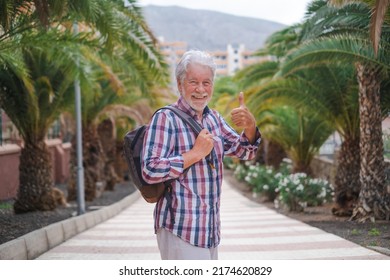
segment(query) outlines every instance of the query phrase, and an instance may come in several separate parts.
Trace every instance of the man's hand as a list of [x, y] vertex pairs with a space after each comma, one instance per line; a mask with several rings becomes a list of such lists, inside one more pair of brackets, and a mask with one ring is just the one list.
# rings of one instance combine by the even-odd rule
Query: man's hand
[[253, 115], [252, 114], [245, 105], [244, 98], [244, 93], [240, 91], [238, 98], [240, 106], [239, 107], [232, 110], [231, 115], [232, 120], [235, 125], [240, 128], [244, 129], [245, 136], [246, 135], [252, 144], [255, 140], [256, 128], [256, 121]]
[[199, 134], [196, 139], [193, 148], [189, 151], [185, 153], [183, 153], [184, 165], [184, 169], [204, 158], [211, 152], [214, 146], [214, 141], [213, 136], [207, 129], [203, 129]]
[[203, 158], [207, 156], [210, 153], [214, 146], [213, 134], [210, 133], [207, 129], [203, 129], [199, 134], [195, 141], [195, 143], [193, 147], [193, 150]]

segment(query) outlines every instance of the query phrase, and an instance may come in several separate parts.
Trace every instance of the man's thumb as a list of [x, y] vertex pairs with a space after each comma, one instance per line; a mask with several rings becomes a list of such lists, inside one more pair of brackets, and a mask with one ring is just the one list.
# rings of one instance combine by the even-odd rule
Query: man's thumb
[[245, 93], [241, 92], [239, 94], [238, 100], [239, 98], [239, 103], [240, 107], [243, 107], [241, 108], [245, 107], [244, 98], [244, 94]]

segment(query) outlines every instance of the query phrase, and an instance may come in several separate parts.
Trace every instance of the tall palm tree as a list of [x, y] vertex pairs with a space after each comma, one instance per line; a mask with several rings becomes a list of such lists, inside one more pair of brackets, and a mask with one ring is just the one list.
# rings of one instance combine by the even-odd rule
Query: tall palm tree
[[[284, 67], [286, 72], [300, 65], [314, 65], [321, 61], [327, 62], [336, 61], [342, 61], [346, 63], [354, 63], [356, 68], [359, 86], [360, 130], [360, 154], [361, 158], [360, 177], [361, 189], [358, 202], [352, 217], [360, 221], [380, 219], [386, 218], [390, 205], [389, 196], [386, 192], [384, 186], [385, 179], [384, 175], [383, 146], [381, 126], [382, 118], [381, 114], [380, 97], [383, 92], [380, 87], [389, 69], [389, 56], [387, 47], [379, 48], [377, 55], [368, 36], [368, 25], [370, 10], [368, 5], [356, 3], [347, 5], [339, 9], [326, 7], [327, 1], [314, 1], [313, 3], [321, 5], [316, 11], [317, 15], [308, 19], [316, 22], [313, 39], [309, 41], [298, 50], [287, 57]], [[385, 46], [389, 41], [387, 25], [382, 34], [382, 44]]]
[[[102, 11], [101, 20], [109, 17], [111, 26], [117, 27], [114, 31], [107, 25], [107, 39], [100, 53], [101, 57], [112, 67], [98, 67], [99, 75], [95, 82], [99, 85], [100, 91], [96, 91], [87, 84], [81, 84], [82, 89], [83, 141], [83, 163], [85, 170], [85, 198], [90, 201], [96, 197], [96, 183], [102, 182], [107, 190], [112, 190], [117, 177], [110, 166], [99, 139], [97, 130], [99, 113], [111, 105], [120, 103], [131, 106], [142, 98], [152, 102], [154, 96], [152, 90], [153, 86], [159, 85], [164, 86], [168, 80], [167, 67], [162, 57], [154, 43], [155, 39], [149, 30], [136, 6], [124, 8], [121, 1], [102, 1]], [[74, 175], [68, 185], [68, 199], [73, 201], [76, 197], [76, 184]], [[112, 71], [117, 74], [118, 80], [113, 81], [105, 77]], [[72, 163], [76, 165], [76, 155], [74, 150]]]
[[[16, 212], [53, 209], [56, 207], [52, 193], [53, 182], [50, 173], [50, 159], [45, 151], [44, 137], [51, 123], [66, 106], [69, 99], [74, 100], [70, 91], [73, 81], [77, 76], [86, 92], [97, 94], [108, 88], [118, 94], [126, 94], [126, 89], [133, 89], [138, 86], [144, 89], [152, 84], [153, 78], [159, 81], [164, 75], [164, 64], [159, 53], [153, 44], [153, 39], [147, 36], [150, 32], [139, 18], [140, 12], [137, 7], [124, 9], [122, 1], [95, 0], [97, 1], [65, 1], [69, 6], [63, 5], [58, 1], [52, 1], [50, 8], [67, 8], [64, 13], [58, 13], [48, 19], [49, 24], [44, 31], [36, 23], [35, 12], [31, 13], [26, 12], [13, 19], [7, 34], [3, 34], [0, 46], [10, 48], [0, 53], [2, 68], [1, 75], [0, 104], [21, 132], [25, 145], [22, 151], [20, 170], [21, 177], [18, 196], [14, 207]], [[71, 33], [72, 19], [83, 20], [84, 31], [77, 35]], [[83, 14], [79, 12], [80, 4], [94, 4], [92, 13]], [[36, 158], [43, 162], [38, 166], [32, 160]], [[16, 25], [24, 27], [17, 30], [13, 29]], [[134, 83], [130, 88], [128, 83]]]
[[[68, 93], [77, 72], [77, 64], [75, 57], [87, 65], [88, 61], [83, 60], [80, 53], [85, 50], [79, 39], [68, 33], [52, 30], [47, 32], [29, 33], [25, 32], [17, 40], [19, 48], [13, 50], [21, 56], [29, 75], [29, 82], [25, 83], [22, 76], [8, 64], [4, 64], [0, 73], [0, 104], [17, 128], [24, 142], [21, 154], [19, 170], [20, 170], [19, 191], [14, 207], [16, 213], [37, 210], [50, 210], [56, 207], [52, 189], [53, 181], [51, 174], [51, 162], [50, 155], [44, 140], [48, 130], [63, 108], [72, 102]], [[45, 46], [50, 41], [50, 49]], [[52, 60], [52, 56], [58, 59]]]
[[[277, 73], [280, 67], [284, 67], [284, 63], [280, 63], [287, 54], [301, 45], [305, 45], [305, 41], [321, 36], [327, 30], [326, 26], [332, 25], [333, 32], [344, 32], [345, 28], [337, 28], [329, 15], [331, 11], [336, 14], [337, 9], [331, 9], [326, 5], [326, 1], [315, 1], [308, 7], [307, 18], [303, 24], [289, 27], [270, 36], [267, 42], [266, 48], [261, 51], [264, 55], [271, 55], [276, 60], [249, 67], [237, 75], [247, 86], [259, 84], [266, 82], [271, 84], [253, 92], [253, 103], [262, 104], [261, 96], [265, 94], [264, 98], [287, 96], [305, 105], [316, 106], [321, 111], [321, 115], [330, 120], [336, 130], [341, 136], [343, 141], [338, 156], [338, 165], [335, 182], [336, 196], [336, 206], [333, 213], [341, 215], [350, 214], [357, 200], [360, 189], [359, 175], [360, 167], [359, 142], [359, 131], [357, 89], [353, 69], [348, 65], [337, 64], [331, 68], [317, 61], [311, 69], [313, 78], [308, 79], [307, 73], [300, 71], [302, 64], [298, 65], [296, 69], [292, 67]], [[349, 16], [343, 14], [343, 19], [352, 21], [356, 19], [356, 14], [366, 15], [368, 11], [356, 8]], [[326, 9], [319, 10], [325, 6]]]
[[319, 115], [331, 125], [338, 133], [342, 139], [341, 149], [339, 153], [335, 184], [337, 206], [335, 210], [339, 214], [345, 214], [351, 211], [351, 204], [356, 201], [360, 190], [359, 185], [359, 125], [357, 91], [357, 85], [355, 79], [356, 74], [353, 67], [346, 65], [339, 64], [331, 67], [323, 64], [319, 64], [309, 70], [311, 71], [298, 70], [293, 74], [285, 76], [273, 80], [254, 91], [251, 100], [253, 104], [261, 104], [270, 99], [285, 98], [289, 104], [295, 104], [299, 106], [315, 108]]

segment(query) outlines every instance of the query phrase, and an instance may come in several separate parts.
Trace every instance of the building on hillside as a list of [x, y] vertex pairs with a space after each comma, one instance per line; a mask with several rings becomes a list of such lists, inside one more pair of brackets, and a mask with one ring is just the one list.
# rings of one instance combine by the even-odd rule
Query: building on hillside
[[171, 78], [171, 80], [170, 84], [172, 88], [175, 88], [176, 83], [175, 78], [175, 67], [177, 64], [181, 56], [187, 51], [188, 47], [187, 43], [185, 42], [165, 42], [163, 38], [161, 37], [157, 39], [159, 39], [159, 48], [161, 52], [165, 57], [165, 61], [169, 66], [169, 70]]
[[[253, 51], [246, 50], [244, 44], [228, 44], [226, 50], [209, 51], [210, 54], [214, 56], [217, 67], [216, 76], [230, 76], [234, 75], [237, 71], [242, 69], [247, 66], [269, 59], [268, 57], [263, 57], [255, 56]], [[166, 62], [170, 65], [170, 69], [172, 76], [172, 85], [175, 86], [174, 70], [177, 63], [180, 58], [184, 52], [188, 50], [188, 44], [185, 42], [168, 42], [164, 41], [164, 39], [160, 37], [159, 40], [159, 47], [162, 53], [166, 58]]]

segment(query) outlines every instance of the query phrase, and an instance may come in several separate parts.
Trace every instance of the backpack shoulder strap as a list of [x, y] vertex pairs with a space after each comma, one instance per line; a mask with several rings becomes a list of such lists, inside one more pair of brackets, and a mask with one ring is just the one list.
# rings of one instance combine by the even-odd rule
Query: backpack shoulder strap
[[199, 123], [195, 121], [192, 117], [183, 111], [175, 107], [171, 106], [165, 106], [164, 108], [172, 111], [178, 116], [186, 123], [187, 123], [196, 134], [197, 135], [201, 132], [202, 128]]

